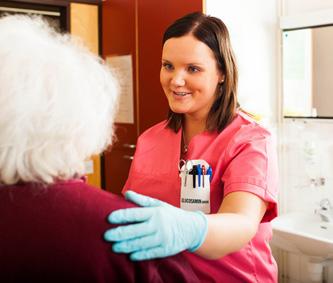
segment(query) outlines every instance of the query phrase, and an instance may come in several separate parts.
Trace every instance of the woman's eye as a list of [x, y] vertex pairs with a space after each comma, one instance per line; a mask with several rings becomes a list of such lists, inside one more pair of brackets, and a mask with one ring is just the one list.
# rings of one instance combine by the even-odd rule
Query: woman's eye
[[168, 63], [162, 63], [162, 67], [167, 70], [172, 70], [172, 64]]
[[195, 73], [201, 70], [198, 69], [200, 68], [198, 68], [194, 66], [190, 66], [189, 65], [188, 70], [190, 73]]

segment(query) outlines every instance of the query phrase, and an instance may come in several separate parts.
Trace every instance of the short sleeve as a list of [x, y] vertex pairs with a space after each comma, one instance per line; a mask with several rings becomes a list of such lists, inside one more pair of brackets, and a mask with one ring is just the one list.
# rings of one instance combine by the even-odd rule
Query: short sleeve
[[276, 146], [270, 133], [258, 125], [254, 124], [241, 127], [232, 140], [229, 142], [225, 157], [226, 166], [222, 176], [222, 181], [224, 185], [224, 195], [238, 191], [245, 191], [256, 195], [268, 203], [267, 210], [261, 222], [268, 222], [277, 216], [277, 203], [278, 181], [278, 176], [277, 155]]

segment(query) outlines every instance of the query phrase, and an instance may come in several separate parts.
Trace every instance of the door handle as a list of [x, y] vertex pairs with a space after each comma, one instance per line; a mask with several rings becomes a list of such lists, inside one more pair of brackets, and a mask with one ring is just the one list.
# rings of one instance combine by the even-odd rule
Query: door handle
[[123, 158], [129, 160], [133, 160], [134, 158], [134, 156], [127, 155], [123, 155]]
[[130, 144], [126, 143], [122, 145], [124, 148], [135, 149], [136, 147], [136, 145], [134, 144]]

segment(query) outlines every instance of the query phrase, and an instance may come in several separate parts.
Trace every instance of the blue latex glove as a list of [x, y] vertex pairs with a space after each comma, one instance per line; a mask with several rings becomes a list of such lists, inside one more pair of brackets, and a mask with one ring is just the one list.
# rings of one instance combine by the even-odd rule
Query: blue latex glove
[[126, 191], [125, 198], [143, 207], [135, 208], [121, 209], [113, 212], [109, 215], [108, 219], [110, 223], [116, 224], [133, 223], [128, 225], [115, 228], [106, 231], [104, 235], [105, 240], [114, 242], [112, 251], [120, 253], [130, 253], [131, 260], [143, 260], [157, 258], [161, 258], [176, 254], [187, 249], [192, 252], [199, 248], [204, 241], [207, 233], [207, 217], [200, 211], [193, 212], [183, 210], [168, 204], [162, 201], [139, 194], [132, 191]]

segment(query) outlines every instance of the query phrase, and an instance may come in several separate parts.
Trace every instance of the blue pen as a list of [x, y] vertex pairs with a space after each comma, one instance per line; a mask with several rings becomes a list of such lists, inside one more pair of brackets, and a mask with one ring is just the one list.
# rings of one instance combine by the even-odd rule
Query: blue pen
[[197, 166], [196, 164], [197, 169], [198, 179], [198, 189], [201, 185], [201, 181], [202, 169], [199, 163]]
[[207, 171], [207, 175], [211, 176], [209, 177], [209, 181], [211, 181], [212, 177], [212, 168], [210, 167], [208, 167]]

